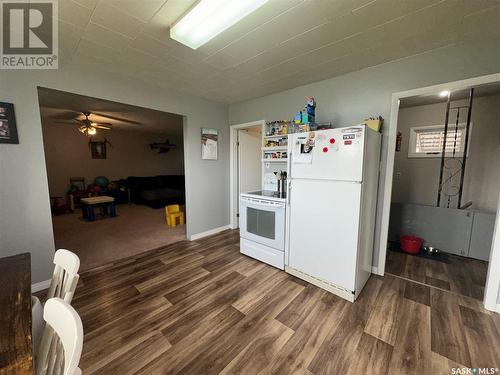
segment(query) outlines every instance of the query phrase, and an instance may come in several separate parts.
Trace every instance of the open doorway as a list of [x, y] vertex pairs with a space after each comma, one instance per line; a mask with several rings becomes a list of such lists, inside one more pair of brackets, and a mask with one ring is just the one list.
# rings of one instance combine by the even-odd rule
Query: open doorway
[[183, 116], [45, 88], [39, 88], [39, 100], [55, 241], [56, 248], [67, 248], [79, 256], [82, 270], [86, 270], [161, 247], [186, 238], [185, 218], [167, 226], [165, 207], [170, 206], [179, 206], [179, 211], [185, 212], [185, 190], [183, 136]]
[[234, 230], [239, 227], [239, 195], [243, 193], [261, 190], [262, 186], [262, 133], [264, 121], [257, 121], [248, 123], [231, 126], [230, 139], [231, 145], [230, 154], [231, 172], [230, 180], [231, 184], [230, 188], [231, 202], [231, 226]]
[[238, 160], [238, 195], [241, 193], [253, 191], [261, 189], [262, 164], [260, 159], [262, 143], [262, 129], [260, 125], [237, 130], [237, 140], [238, 152], [237, 156]]
[[388, 240], [385, 269], [386, 273], [458, 295], [482, 301], [484, 296], [500, 188], [500, 83], [479, 85], [450, 91], [440, 91], [401, 98], [399, 105]]

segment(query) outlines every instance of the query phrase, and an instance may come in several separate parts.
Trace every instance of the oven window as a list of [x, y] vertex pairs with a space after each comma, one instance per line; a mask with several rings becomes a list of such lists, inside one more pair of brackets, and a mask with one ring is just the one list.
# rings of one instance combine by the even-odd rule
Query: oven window
[[267, 238], [275, 240], [275, 211], [270, 211], [255, 209], [248, 206], [246, 212], [247, 218], [247, 232], [251, 233], [258, 236]]

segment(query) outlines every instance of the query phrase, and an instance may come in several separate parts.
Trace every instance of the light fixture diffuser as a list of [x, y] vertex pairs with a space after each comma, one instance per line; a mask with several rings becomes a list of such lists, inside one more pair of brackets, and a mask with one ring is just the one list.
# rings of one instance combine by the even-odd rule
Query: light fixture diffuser
[[445, 97], [449, 96], [450, 92], [446, 90], [441, 92], [440, 92], [439, 96], [441, 97]]
[[170, 37], [175, 40], [193, 49], [196, 49], [239, 21], [265, 4], [269, 0], [201, 0], [170, 29]]

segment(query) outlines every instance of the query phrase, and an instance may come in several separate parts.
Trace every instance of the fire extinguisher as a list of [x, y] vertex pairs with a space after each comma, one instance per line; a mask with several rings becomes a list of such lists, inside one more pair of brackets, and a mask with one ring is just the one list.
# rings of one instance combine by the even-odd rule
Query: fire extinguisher
[[401, 151], [402, 137], [402, 132], [398, 132], [397, 134], [396, 141], [396, 152], [400, 152]]

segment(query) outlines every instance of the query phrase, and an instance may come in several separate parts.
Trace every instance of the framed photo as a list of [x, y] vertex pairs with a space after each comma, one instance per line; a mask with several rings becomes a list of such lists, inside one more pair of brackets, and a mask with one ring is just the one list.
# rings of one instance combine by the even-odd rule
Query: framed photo
[[202, 128], [201, 140], [202, 150], [202, 160], [218, 160], [218, 130], [209, 128]]
[[108, 142], [102, 141], [104, 142], [96, 141], [92, 141], [88, 143], [90, 146], [92, 159], [105, 159], [107, 158], [106, 151], [106, 143]]
[[0, 102], [0, 143], [19, 144], [17, 129], [13, 104], [11, 103]]

